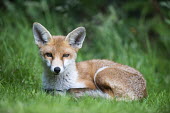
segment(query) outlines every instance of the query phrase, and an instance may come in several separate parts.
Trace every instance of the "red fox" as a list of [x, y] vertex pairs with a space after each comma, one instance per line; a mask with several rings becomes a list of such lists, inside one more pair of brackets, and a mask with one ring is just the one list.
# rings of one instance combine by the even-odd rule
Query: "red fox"
[[66, 36], [52, 36], [48, 30], [43, 26], [36, 22], [33, 25], [33, 33], [35, 40], [35, 42], [39, 49], [43, 62], [44, 70], [42, 82], [43, 84], [43, 89], [47, 91], [55, 91], [56, 93], [60, 93], [64, 94], [67, 92], [77, 97], [86, 95], [96, 97], [101, 97], [109, 99], [124, 100], [137, 100], [143, 98], [147, 96], [146, 86], [146, 82], [141, 73], [134, 69], [128, 66], [119, 64], [112, 61], [106, 60], [101, 60], [95, 59], [76, 63], [75, 61], [76, 59], [78, 50], [81, 48], [86, 35], [86, 31], [84, 27], [79, 27], [71, 32]]

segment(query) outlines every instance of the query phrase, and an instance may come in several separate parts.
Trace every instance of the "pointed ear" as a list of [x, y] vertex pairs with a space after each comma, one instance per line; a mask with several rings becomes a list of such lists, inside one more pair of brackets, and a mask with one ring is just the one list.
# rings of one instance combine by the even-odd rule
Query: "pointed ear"
[[79, 27], [77, 28], [71, 32], [66, 36], [66, 39], [72, 47], [79, 49], [81, 48], [86, 35], [86, 31], [84, 27]]
[[38, 46], [46, 44], [52, 36], [51, 35], [47, 29], [39, 23], [35, 22], [33, 25], [33, 33], [35, 41], [35, 42]]

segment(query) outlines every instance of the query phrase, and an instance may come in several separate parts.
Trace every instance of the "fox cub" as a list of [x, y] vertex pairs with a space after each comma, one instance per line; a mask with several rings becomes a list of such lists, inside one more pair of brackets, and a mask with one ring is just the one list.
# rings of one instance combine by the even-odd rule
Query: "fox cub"
[[96, 97], [110, 98], [114, 98], [117, 100], [137, 100], [143, 98], [147, 96], [146, 87], [146, 82], [141, 73], [134, 69], [128, 66], [119, 64], [108, 60], [99, 60], [95, 59], [76, 63], [75, 61], [76, 59], [78, 50], [81, 48], [86, 35], [86, 31], [84, 27], [79, 27], [71, 32], [66, 36], [52, 36], [48, 30], [36, 21], [33, 25], [33, 33], [35, 40], [35, 42], [39, 49], [39, 51], [43, 61], [43, 65], [44, 69], [42, 82], [43, 84], [43, 89], [48, 92], [49, 91], [55, 91], [56, 94], [64, 94], [67, 92], [77, 97], [86, 95]]

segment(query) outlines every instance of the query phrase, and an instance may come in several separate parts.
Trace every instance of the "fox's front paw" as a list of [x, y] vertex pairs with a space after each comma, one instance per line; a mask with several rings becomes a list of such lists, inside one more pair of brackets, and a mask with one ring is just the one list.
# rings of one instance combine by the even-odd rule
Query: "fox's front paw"
[[66, 94], [66, 90], [62, 90], [50, 89], [44, 89], [44, 90], [47, 94], [56, 95], [65, 95]]
[[92, 90], [88, 88], [72, 88], [68, 90], [67, 89], [67, 93], [68, 93], [77, 98], [79, 98], [86, 95], [86, 91], [87, 92]]
[[54, 94], [57, 95], [61, 95], [62, 96], [66, 95], [66, 90], [56, 90]]

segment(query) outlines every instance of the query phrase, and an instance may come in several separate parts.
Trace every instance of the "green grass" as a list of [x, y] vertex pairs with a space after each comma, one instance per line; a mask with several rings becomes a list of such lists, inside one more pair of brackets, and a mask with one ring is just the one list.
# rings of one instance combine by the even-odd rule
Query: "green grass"
[[[113, 9], [109, 9], [111, 10], [109, 15], [103, 16], [102, 14], [98, 15], [98, 19], [103, 24], [96, 25], [91, 21], [82, 23], [76, 22], [71, 23], [72, 20], [66, 17], [64, 22], [56, 16], [47, 15], [36, 20], [30, 21], [23, 15], [12, 15], [7, 13], [1, 14], [0, 26], [1, 24], [0, 33], [0, 104], [0, 113], [57, 113], [55, 112], [64, 113], [111, 113], [115, 112], [126, 113], [141, 113], [170, 112], [170, 62], [169, 58], [170, 52], [170, 41], [168, 37], [170, 36], [168, 30], [163, 23], [159, 23], [160, 19], [151, 20], [151, 22], [146, 21], [140, 22], [129, 23], [122, 19], [118, 20]], [[98, 98], [94, 99], [90, 97], [85, 97], [78, 99], [68, 96], [53, 96], [45, 94], [41, 89], [41, 76], [42, 70], [40, 58], [38, 54], [38, 50], [34, 43], [32, 32], [32, 21], [37, 21], [42, 23], [45, 26], [54, 34], [64, 35], [76, 27], [82, 25], [86, 27], [87, 31], [87, 37], [82, 48], [79, 52], [77, 61], [79, 61], [96, 58], [110, 59], [123, 64], [129, 65], [139, 70], [144, 76], [147, 82], [148, 97], [140, 101], [125, 102], [123, 101], [107, 100]], [[156, 30], [161, 38], [156, 40], [156, 42], [152, 42], [147, 35], [148, 29], [152, 28], [158, 26], [159, 26]], [[136, 33], [131, 32], [130, 26], [134, 26]]]

